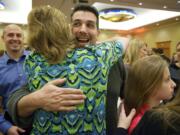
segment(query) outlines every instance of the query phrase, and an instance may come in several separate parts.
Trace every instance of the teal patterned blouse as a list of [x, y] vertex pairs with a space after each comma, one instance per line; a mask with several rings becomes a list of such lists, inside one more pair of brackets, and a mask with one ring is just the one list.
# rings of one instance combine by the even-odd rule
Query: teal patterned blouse
[[60, 87], [68, 87], [81, 89], [86, 96], [85, 102], [81, 105], [78, 106], [76, 110], [69, 112], [48, 112], [39, 108], [34, 114], [33, 127], [31, 134], [34, 135], [106, 135], [106, 126], [105, 115], [107, 85], [108, 75], [110, 67], [119, 59], [122, 55], [123, 48], [121, 42], [117, 41], [111, 41], [102, 43], [96, 46], [90, 45], [83, 48], [78, 48], [68, 53], [65, 59], [57, 64], [52, 65], [48, 64], [44, 57], [37, 53], [31, 53], [27, 58], [25, 62], [25, 70], [28, 74], [28, 87], [31, 92], [35, 91], [39, 89], [49, 81], [54, 79], [61, 78], [66, 78], [67, 80], [65, 84]]

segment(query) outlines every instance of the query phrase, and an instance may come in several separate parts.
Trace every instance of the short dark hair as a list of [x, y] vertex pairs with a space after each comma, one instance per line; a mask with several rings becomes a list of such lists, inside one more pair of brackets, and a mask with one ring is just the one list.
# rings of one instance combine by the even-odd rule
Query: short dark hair
[[71, 14], [71, 22], [72, 20], [72, 16], [78, 11], [85, 11], [93, 13], [96, 17], [97, 21], [96, 23], [97, 27], [98, 30], [99, 28], [99, 15], [98, 10], [94, 7], [90, 5], [84, 4], [79, 4], [75, 6]]

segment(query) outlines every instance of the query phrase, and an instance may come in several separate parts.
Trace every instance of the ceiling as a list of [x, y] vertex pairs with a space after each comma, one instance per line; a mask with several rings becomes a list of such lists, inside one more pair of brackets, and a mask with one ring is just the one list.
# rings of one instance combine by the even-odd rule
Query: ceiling
[[[50, 5], [55, 7], [59, 9], [65, 13], [66, 16], [67, 14], [68, 19], [69, 19], [73, 6], [79, 3], [87, 3], [91, 5], [94, 5], [94, 3], [102, 3], [104, 4], [104, 8], [108, 8], [107, 4], [109, 5], [118, 7], [127, 6], [131, 8], [145, 8], [145, 10], [150, 9], [150, 10], [155, 9], [167, 11], [173, 11], [178, 12], [180, 13], [180, 0], [32, 0], [32, 4], [34, 8], [35, 7], [42, 5]], [[173, 17], [173, 16], [166, 19], [163, 19], [152, 23], [141, 25], [144, 27], [138, 26], [140, 27], [133, 28], [130, 30], [128, 30], [128, 32], [128, 33], [134, 31], [141, 31], [145, 29], [150, 29], [154, 28], [155, 24], [156, 26], [159, 25], [166, 25], [170, 23], [176, 23], [178, 22], [176, 21], [180, 21], [180, 15], [178, 16], [179, 20], [177, 20], [177, 17]], [[120, 30], [126, 34], [127, 30]], [[141, 1], [142, 5], [138, 5]], [[155, 18], [149, 17], [153, 20]], [[166, 8], [162, 8], [165, 6], [166, 6]], [[158, 15], [161, 16], [163, 15]], [[110, 26], [109, 24], [108, 26]], [[113, 26], [112, 24], [111, 26]], [[158, 24], [157, 23], [158, 21]]]
[[[50, 5], [60, 9], [67, 14], [69, 14], [70, 11], [71, 13], [71, 9], [74, 5], [75, 4], [80, 3], [82, 1], [84, 3], [88, 3], [92, 5], [93, 3], [98, 2], [106, 3], [110, 4], [121, 5], [130, 6], [139, 7], [155, 9], [169, 10], [174, 11], [179, 11], [180, 13], [180, 2], [179, 0], [37, 0], [32, 0], [33, 6], [33, 7], [43, 5], [49, 4]], [[137, 5], [139, 4], [137, 3], [142, 2], [142, 6]], [[165, 9], [163, 9], [164, 4], [165, 5], [168, 7]], [[179, 5], [178, 2], [178, 1], [179, 1]]]
[[[156, 9], [168, 11], [175, 11], [180, 13], [180, 0], [32, 0], [32, 3], [28, 3], [33, 7], [37, 7], [43, 5], [50, 5], [55, 7], [59, 9], [64, 12], [68, 19], [69, 21], [70, 19], [70, 14], [75, 4], [82, 3], [87, 3], [91, 5], [98, 2], [101, 3], [103, 3], [105, 6], [104, 8], [107, 8], [106, 5], [109, 4], [112, 6], [127, 6], [133, 8], [145, 8], [145, 10], [150, 9]], [[25, 6], [30, 0], [27, 1], [21, 0], [15, 0], [17, 1], [11, 0], [0, 0], [0, 1], [4, 1], [6, 3], [11, 2], [11, 6], [9, 7], [14, 7], [14, 5], [17, 5], [18, 1], [21, 3], [22, 10], [17, 13], [19, 14], [15, 15], [16, 14], [11, 15], [11, 19], [15, 20], [16, 19], [20, 16], [25, 15], [25, 10], [27, 10], [27, 15], [30, 10], [28, 6], [28, 8]], [[176, 23], [180, 21], [180, 17], [179, 15], [179, 20], [176, 20], [177, 17], [173, 17], [166, 19], [162, 21], [162, 20], [158, 22], [161, 26], [161, 24], [164, 25], [171, 23]], [[149, 24], [143, 25], [143, 28], [148, 28], [152, 28], [153, 25], [157, 24], [157, 21], [156, 23]], [[4, 11], [9, 10], [11, 10], [11, 13], [15, 13], [15, 10], [11, 8], [12, 9], [8, 8]], [[1, 13], [5, 12], [0, 10], [0, 23], [4, 23], [1, 21], [2, 17]], [[139, 26], [138, 28], [135, 28], [130, 31], [134, 30], [141, 29], [142, 29], [142, 27]], [[23, 24], [26, 24], [26, 20], [24, 20]], [[141, 1], [142, 5], [138, 5]], [[22, 4], [23, 1], [26, 3]], [[165, 6], [166, 6], [166, 8], [162, 8]], [[6, 17], [7, 19], [7, 14]]]

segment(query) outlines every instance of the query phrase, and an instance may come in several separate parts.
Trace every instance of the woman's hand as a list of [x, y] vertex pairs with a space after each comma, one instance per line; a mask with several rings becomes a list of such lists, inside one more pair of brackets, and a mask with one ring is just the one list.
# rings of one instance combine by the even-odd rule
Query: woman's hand
[[117, 127], [122, 127], [120, 128], [128, 129], [130, 125], [131, 121], [136, 113], [136, 110], [134, 109], [133, 108], [127, 117], [126, 115], [124, 105], [124, 103], [121, 103], [119, 107], [119, 112], [120, 110], [119, 115], [118, 123]]

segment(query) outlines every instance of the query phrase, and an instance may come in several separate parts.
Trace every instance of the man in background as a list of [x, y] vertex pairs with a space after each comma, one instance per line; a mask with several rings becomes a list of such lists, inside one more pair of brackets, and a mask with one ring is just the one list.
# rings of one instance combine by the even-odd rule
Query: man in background
[[2, 98], [2, 106], [5, 113], [6, 114], [1, 113], [0, 116], [0, 130], [3, 134], [12, 135], [19, 135], [19, 133], [23, 133], [25, 131], [24, 130], [16, 126], [14, 126], [7, 112], [6, 105], [9, 94], [13, 91], [19, 88], [25, 84], [27, 83], [26, 80], [26, 76], [22, 69], [23, 67], [23, 63], [25, 59], [29, 52], [24, 50], [23, 43], [24, 38], [23, 31], [19, 26], [14, 24], [10, 24], [5, 27], [3, 31], [2, 38], [4, 42], [6, 50], [0, 58], [0, 95]]

